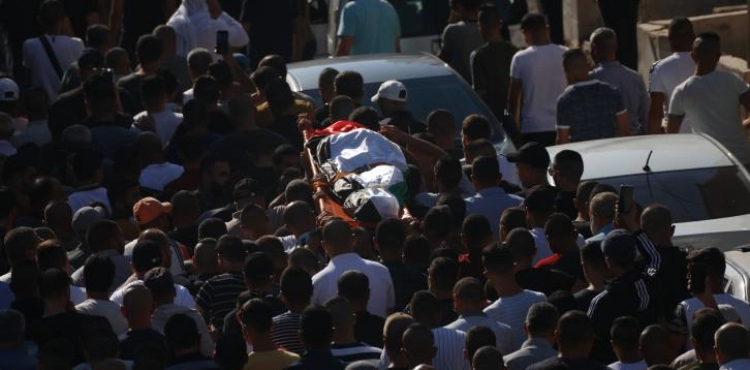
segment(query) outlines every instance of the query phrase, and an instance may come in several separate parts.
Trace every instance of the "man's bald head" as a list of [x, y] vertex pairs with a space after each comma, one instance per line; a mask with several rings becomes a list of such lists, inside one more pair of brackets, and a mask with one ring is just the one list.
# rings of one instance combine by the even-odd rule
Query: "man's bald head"
[[742, 325], [735, 323], [726, 323], [715, 333], [715, 343], [717, 355], [720, 365], [733, 360], [746, 358], [750, 357], [748, 353], [750, 349], [750, 337], [747, 329]]
[[482, 303], [486, 300], [483, 283], [474, 277], [466, 277], [458, 281], [453, 288], [454, 301], [460, 301], [465, 304], [478, 307], [481, 307]]
[[505, 366], [502, 355], [498, 349], [492, 346], [484, 346], [475, 352], [472, 361], [473, 370], [496, 370], [505, 369]]
[[606, 220], [613, 220], [615, 215], [616, 207], [617, 202], [618, 198], [616, 194], [608, 192], [604, 192], [606, 193], [601, 193], [594, 196], [590, 202], [590, 215], [600, 217]]
[[590, 40], [593, 52], [600, 58], [608, 56], [615, 56], [617, 49], [617, 36], [614, 30], [604, 27], [596, 29], [591, 35]]
[[195, 267], [202, 273], [216, 272], [220, 270], [218, 263], [216, 246], [217, 242], [215, 239], [207, 238], [198, 242], [195, 247], [192, 260]]
[[717, 33], [707, 32], [699, 35], [693, 43], [693, 57], [696, 63], [717, 63], [721, 55], [721, 40]]
[[332, 254], [339, 254], [352, 252], [354, 247], [354, 235], [350, 226], [347, 222], [339, 220], [334, 220], [327, 223], [323, 228], [322, 233], [323, 239], [322, 239], [324, 247]]
[[129, 286], [125, 291], [123, 297], [123, 304], [122, 304], [124, 312], [127, 318], [135, 318], [147, 316], [150, 316], [154, 308], [152, 295], [149, 289], [141, 283], [137, 283]]
[[641, 227], [656, 244], [664, 244], [674, 235], [674, 229], [672, 215], [669, 209], [665, 206], [658, 204], [647, 207], [641, 215], [640, 223]]
[[403, 335], [409, 326], [415, 322], [411, 316], [403, 313], [393, 313], [386, 319], [383, 331], [384, 343], [384, 349], [389, 356], [390, 357], [400, 354], [402, 346], [402, 339]]

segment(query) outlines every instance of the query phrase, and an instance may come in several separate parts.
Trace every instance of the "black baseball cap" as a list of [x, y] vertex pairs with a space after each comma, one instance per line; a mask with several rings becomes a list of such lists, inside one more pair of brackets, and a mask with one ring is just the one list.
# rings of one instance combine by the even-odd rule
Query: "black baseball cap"
[[546, 149], [542, 144], [535, 142], [529, 142], [524, 145], [515, 153], [511, 153], [506, 156], [509, 162], [514, 163], [523, 163], [536, 168], [544, 169], [548, 168], [551, 162], [550, 156]]
[[254, 179], [250, 178], [243, 178], [235, 184], [233, 191], [233, 200], [238, 201], [249, 198], [255, 197], [263, 194], [263, 190], [259, 182]]

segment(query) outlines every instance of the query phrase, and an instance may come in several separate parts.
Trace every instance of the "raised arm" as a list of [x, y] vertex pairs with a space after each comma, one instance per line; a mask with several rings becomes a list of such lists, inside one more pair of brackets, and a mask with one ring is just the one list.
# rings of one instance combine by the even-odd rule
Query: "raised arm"
[[124, 0], [112, 0], [109, 19], [109, 23], [111, 31], [112, 45], [119, 45], [119, 42], [122, 29], [122, 25], [124, 8]]

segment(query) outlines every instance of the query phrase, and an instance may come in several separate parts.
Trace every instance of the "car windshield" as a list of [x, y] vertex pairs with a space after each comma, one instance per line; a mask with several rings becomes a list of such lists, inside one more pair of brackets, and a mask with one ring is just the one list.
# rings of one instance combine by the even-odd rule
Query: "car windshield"
[[450, 7], [448, 1], [430, 0], [389, 0], [396, 10], [399, 16], [401, 27], [401, 38], [437, 35], [441, 34], [450, 14]]
[[[417, 119], [424, 122], [431, 111], [438, 109], [445, 109], [451, 112], [458, 121], [471, 114], [481, 114], [487, 116], [492, 114], [469, 93], [464, 85], [454, 76], [438, 76], [436, 77], [400, 80], [407, 88], [409, 96], [407, 108]], [[380, 83], [365, 84], [365, 105], [378, 107], [368, 99], [377, 93]], [[505, 136], [494, 126], [492, 142], [501, 142]], [[318, 90], [305, 90], [304, 93], [314, 98], [316, 102], [320, 101]], [[460, 125], [457, 123], [457, 134], [460, 138]]]
[[635, 189], [635, 200], [642, 205], [647, 205], [657, 203], [667, 206], [672, 213], [673, 222], [687, 222], [730, 217], [746, 214], [750, 214], [750, 184], [739, 169], [733, 166], [713, 168], [697, 169], [667, 172], [646, 173], [635, 175], [600, 179], [596, 181], [618, 187], [623, 184], [633, 185]]

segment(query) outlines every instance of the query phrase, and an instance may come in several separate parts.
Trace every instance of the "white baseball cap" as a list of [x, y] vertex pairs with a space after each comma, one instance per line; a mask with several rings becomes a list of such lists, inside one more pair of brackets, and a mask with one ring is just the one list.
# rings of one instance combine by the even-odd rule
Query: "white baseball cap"
[[10, 78], [4, 77], [6, 78], [0, 78], [0, 101], [18, 101], [19, 99], [20, 93], [18, 85]]
[[400, 102], [406, 102], [408, 96], [406, 87], [399, 81], [393, 80], [389, 80], [382, 83], [379, 88], [377, 93], [372, 97], [371, 101], [374, 103], [378, 101], [378, 99], [382, 98], [388, 100]]

